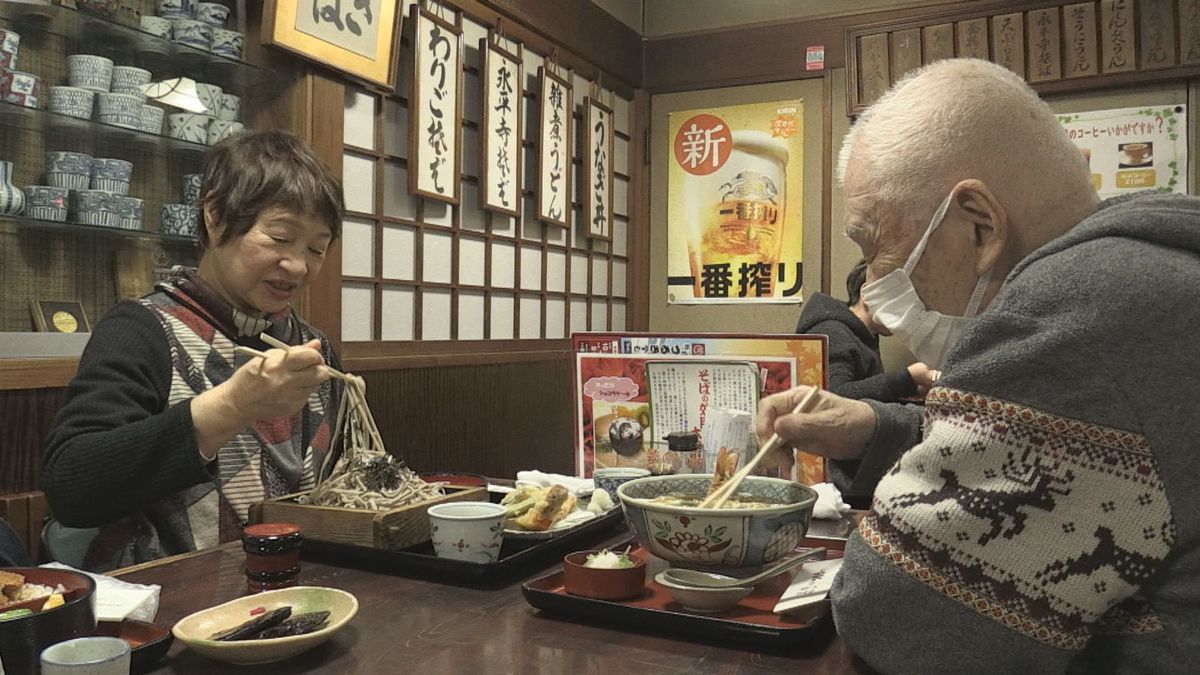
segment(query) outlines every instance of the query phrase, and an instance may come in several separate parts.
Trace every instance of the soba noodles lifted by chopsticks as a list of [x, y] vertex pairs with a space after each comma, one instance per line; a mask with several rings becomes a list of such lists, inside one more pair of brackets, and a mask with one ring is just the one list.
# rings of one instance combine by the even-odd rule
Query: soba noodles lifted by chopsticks
[[[346, 386], [338, 410], [330, 449], [317, 474], [317, 485], [310, 493], [299, 498], [300, 503], [323, 506], [376, 510], [394, 509], [444, 495], [443, 484], [426, 483], [402, 461], [387, 453], [365, 396], [365, 383], [361, 377], [338, 373]], [[331, 472], [325, 477], [329, 463], [340, 446], [341, 453]], [[263, 340], [276, 346], [265, 334]]]

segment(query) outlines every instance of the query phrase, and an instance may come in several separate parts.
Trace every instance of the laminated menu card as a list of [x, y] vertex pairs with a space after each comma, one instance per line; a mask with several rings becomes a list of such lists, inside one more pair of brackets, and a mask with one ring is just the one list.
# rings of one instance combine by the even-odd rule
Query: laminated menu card
[[[827, 337], [820, 335], [657, 334], [641, 333], [575, 333], [572, 337], [575, 365], [576, 466], [578, 475], [589, 477], [595, 468], [631, 466], [654, 469], [661, 467], [665, 444], [658, 443], [668, 432], [701, 431], [709, 409], [755, 410], [758, 399], [800, 385], [827, 386]], [[824, 460], [801, 453], [788, 477], [810, 485], [824, 481]], [[659, 378], [657, 393], [678, 393], [674, 402], [656, 402], [654, 378]], [[708, 363], [707, 385], [700, 375], [700, 363]], [[719, 390], [713, 390], [713, 378], [722, 378]], [[713, 369], [714, 360], [731, 366]], [[652, 411], [652, 402], [664, 408], [657, 412]], [[708, 387], [707, 399], [701, 389]]]

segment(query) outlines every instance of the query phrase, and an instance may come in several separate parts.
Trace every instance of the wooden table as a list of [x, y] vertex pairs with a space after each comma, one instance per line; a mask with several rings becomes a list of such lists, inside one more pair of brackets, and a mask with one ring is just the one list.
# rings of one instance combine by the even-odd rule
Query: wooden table
[[[626, 673], [871, 673], [870, 668], [850, 652], [829, 627], [797, 650], [775, 654], [740, 649], [735, 645], [717, 645], [573, 622], [537, 610], [526, 603], [520, 591], [521, 579], [497, 589], [478, 589], [305, 560], [300, 579], [302, 584], [335, 587], [355, 594], [361, 604], [356, 618], [330, 641], [289, 661], [242, 671], [259, 673], [419, 673], [426, 675], [445, 673], [595, 674]], [[168, 627], [189, 613], [242, 596], [245, 592], [244, 555], [237, 543], [133, 567], [115, 573], [127, 581], [162, 585], [158, 623]], [[176, 642], [156, 673], [214, 673], [233, 668], [201, 657]]]

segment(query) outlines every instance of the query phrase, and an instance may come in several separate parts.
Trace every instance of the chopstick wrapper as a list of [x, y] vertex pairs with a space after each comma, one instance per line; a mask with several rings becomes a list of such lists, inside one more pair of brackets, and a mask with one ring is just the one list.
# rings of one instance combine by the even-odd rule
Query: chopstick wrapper
[[842, 558], [830, 560], [804, 563], [775, 606], [774, 613], [783, 613], [803, 607], [822, 600], [826, 597], [833, 584], [834, 579], [843, 562]]
[[851, 507], [843, 501], [839, 490], [832, 483], [820, 483], [809, 486], [818, 493], [818, 498], [813, 510], [813, 517], [819, 519], [839, 519], [842, 513], [849, 511]]
[[158, 610], [161, 587], [157, 585], [145, 585], [129, 583], [115, 578], [84, 571], [59, 563], [47, 563], [41, 567], [68, 570], [83, 573], [93, 578], [96, 583], [96, 617], [98, 621], [113, 621], [117, 622], [127, 619], [152, 622]]
[[516, 475], [516, 486], [529, 485], [540, 487], [549, 487], [559, 483], [577, 497], [586, 497], [594, 491], [594, 480], [544, 472], [534, 470], [528, 471], [518, 471]]

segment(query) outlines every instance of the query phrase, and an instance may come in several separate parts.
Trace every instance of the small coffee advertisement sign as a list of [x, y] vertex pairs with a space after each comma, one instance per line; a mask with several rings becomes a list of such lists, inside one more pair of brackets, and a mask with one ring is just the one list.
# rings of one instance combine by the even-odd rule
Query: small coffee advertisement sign
[[1186, 109], [1183, 104], [1171, 105], [1104, 110], [1058, 115], [1059, 120], [1070, 138], [1082, 151], [1089, 164], [1093, 182], [1101, 199], [1148, 189], [1186, 194], [1187, 170]]
[[762, 303], [797, 303], [801, 302], [802, 256], [803, 101], [798, 99], [669, 113], [668, 302], [675, 304]]

